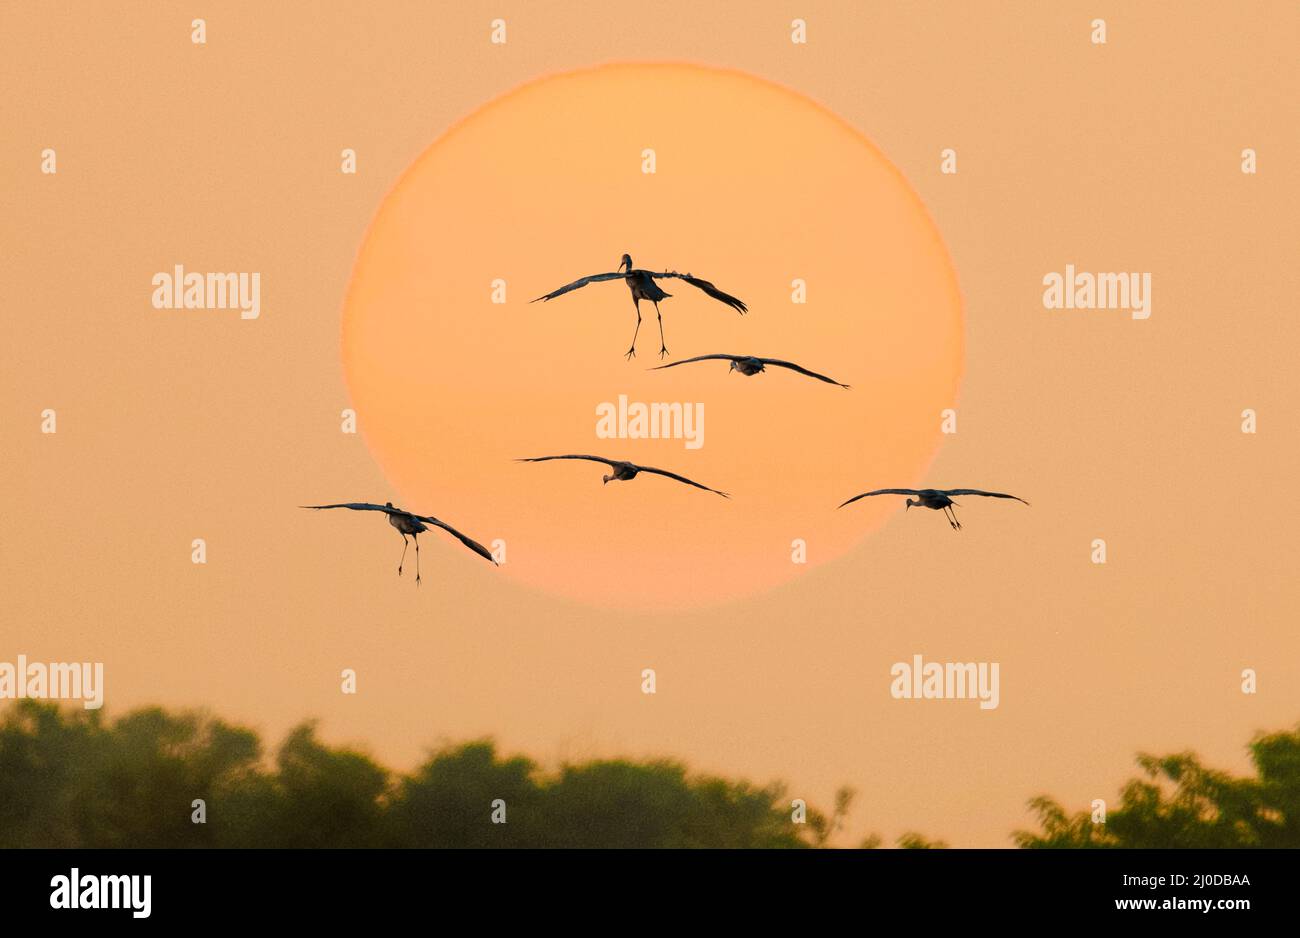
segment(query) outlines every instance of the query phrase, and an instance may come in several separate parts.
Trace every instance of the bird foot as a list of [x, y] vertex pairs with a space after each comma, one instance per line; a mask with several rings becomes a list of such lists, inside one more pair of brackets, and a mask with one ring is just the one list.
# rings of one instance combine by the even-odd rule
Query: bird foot
[[635, 357], [635, 347], [629, 349], [625, 356], [628, 361]]
[[403, 569], [400, 565], [397, 569], [397, 573], [400, 577], [402, 575]]
[[661, 359], [667, 356], [670, 352], [665, 347], [661, 346], [661, 350], [659, 355]]
[[415, 582], [417, 586], [418, 587], [421, 583], [421, 579], [418, 573]]

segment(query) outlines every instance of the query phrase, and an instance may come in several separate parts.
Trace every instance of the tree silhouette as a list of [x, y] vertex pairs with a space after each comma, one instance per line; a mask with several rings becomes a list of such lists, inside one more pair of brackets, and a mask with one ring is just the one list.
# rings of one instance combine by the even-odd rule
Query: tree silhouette
[[[519, 847], [536, 846], [536, 808], [540, 800], [540, 790], [535, 780], [536, 766], [529, 760], [521, 757], [499, 760], [491, 741], [477, 741], [441, 750], [400, 783], [386, 815], [386, 842], [397, 847]], [[506, 804], [505, 824], [490, 824], [491, 804], [498, 799]]]
[[[22, 699], [0, 718], [0, 847], [409, 847], [659, 847], [795, 848], [828, 846], [842, 828], [855, 794], [847, 787], [836, 792], [830, 815], [809, 806], [806, 823], [795, 823], [785, 788], [696, 774], [674, 760], [596, 760], [544, 772], [527, 757], [500, 757], [489, 739], [440, 748], [409, 774], [393, 773], [356, 749], [324, 745], [310, 721], [293, 729], [268, 761], [256, 733], [202, 713], [171, 713], [159, 708], [140, 708], [110, 723], [101, 713]], [[1300, 732], [1300, 728], [1256, 736], [1249, 746], [1257, 774], [1242, 778], [1207, 768], [1191, 753], [1137, 757], [1143, 776], [1128, 781], [1105, 823], [1094, 823], [1087, 812], [1070, 813], [1048, 796], [1032, 799], [1040, 830], [1012, 835], [1021, 847], [1300, 847]], [[948, 844], [909, 831], [895, 841], [903, 849], [943, 848]], [[879, 847], [883, 839], [874, 834], [859, 843], [862, 848]], [[194, 823], [196, 800], [204, 804], [205, 823]]]
[[53, 706], [23, 700], [14, 707], [0, 726], [0, 847], [69, 847], [91, 845], [102, 847], [169, 847], [213, 845], [213, 832], [190, 821], [191, 804], [194, 799], [217, 800], [251, 770], [260, 755], [255, 734], [194, 715], [170, 715], [155, 707], [136, 711], [108, 726], [95, 711], [74, 711], [70, 718]]
[[928, 840], [921, 834], [914, 832], [907, 832], [898, 837], [897, 846], [903, 849], [946, 849], [949, 844], [940, 840]]
[[1094, 823], [1088, 811], [1070, 815], [1055, 800], [1042, 795], [1028, 802], [1038, 816], [1040, 831], [1018, 831], [1012, 836], [1020, 846], [1035, 848], [1133, 848], [1300, 847], [1300, 725], [1295, 730], [1256, 735], [1249, 746], [1257, 777], [1238, 778], [1203, 766], [1195, 754], [1187, 752], [1162, 757], [1140, 754], [1137, 760], [1144, 776], [1130, 780], [1122, 789], [1120, 806], [1108, 813], [1104, 823]]
[[[759, 787], [709, 776], [692, 776], [678, 762], [605, 760], [565, 766], [550, 776], [525, 757], [499, 758], [491, 741], [475, 741], [439, 750], [410, 775], [395, 775], [356, 750], [322, 745], [311, 722], [292, 729], [268, 766], [255, 733], [200, 714], [170, 714], [156, 708], [135, 711], [110, 724], [96, 711], [69, 709], [23, 699], [0, 720], [0, 847], [796, 847], [808, 845], [809, 829], [793, 821], [780, 786]], [[194, 801], [205, 802], [206, 823], [193, 823]], [[504, 823], [492, 823], [493, 803], [504, 803]]]

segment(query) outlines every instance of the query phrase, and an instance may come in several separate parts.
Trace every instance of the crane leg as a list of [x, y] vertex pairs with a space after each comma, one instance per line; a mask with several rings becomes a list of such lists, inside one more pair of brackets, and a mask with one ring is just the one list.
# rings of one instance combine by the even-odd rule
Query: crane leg
[[950, 506], [945, 507], [945, 512], [950, 520], [950, 524], [954, 530], [961, 530], [961, 523], [956, 519], [955, 514]]
[[399, 566], [397, 570], [399, 577], [402, 573], [404, 561], [409, 544], [407, 537], [404, 533], [399, 532], [403, 538], [404, 546], [402, 556], [399, 562]]
[[642, 318], [639, 309], [639, 298], [633, 297], [634, 301], [634, 305], [636, 309], [637, 321], [631, 346], [626, 354], [626, 358], [630, 360], [635, 354], [635, 344], [641, 323]]
[[658, 321], [661, 338], [661, 346], [660, 357], [662, 358], [669, 354], [665, 344], [665, 342], [662, 321], [662, 317], [659, 308], [657, 300], [654, 304]]
[[412, 535], [415, 542], [417, 574], [416, 579], [416, 584], [418, 587], [421, 581], [420, 570], [420, 551], [418, 541], [418, 535]]

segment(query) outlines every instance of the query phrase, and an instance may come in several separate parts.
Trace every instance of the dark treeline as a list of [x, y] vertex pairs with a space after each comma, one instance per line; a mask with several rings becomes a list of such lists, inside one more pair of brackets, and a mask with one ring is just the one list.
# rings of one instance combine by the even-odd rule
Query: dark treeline
[[1103, 824], [1094, 823], [1091, 810], [1069, 814], [1057, 801], [1042, 795], [1028, 802], [1038, 817], [1039, 831], [1017, 831], [1013, 837], [1018, 846], [1034, 848], [1068, 847], [1073, 848], [1300, 848], [1300, 725], [1293, 730], [1258, 735], [1248, 744], [1256, 776], [1238, 777], [1205, 767], [1194, 753], [1186, 752], [1163, 756], [1141, 754], [1136, 758], [1143, 775], [1129, 780], [1122, 789], [1118, 806], [1110, 809]]
[[[442, 748], [409, 774], [392, 772], [356, 750], [322, 744], [310, 722], [292, 730], [269, 761], [255, 732], [207, 716], [146, 707], [111, 721], [94, 712], [22, 700], [8, 708], [0, 724], [0, 847], [814, 847], [829, 845], [849, 811], [854, 793], [842, 788], [829, 813], [808, 806], [805, 823], [795, 823], [790, 796], [780, 784], [764, 786], [691, 773], [674, 761], [596, 760], [544, 772], [528, 758], [499, 756], [490, 740]], [[1299, 730], [1258, 737], [1251, 745], [1258, 778], [1236, 778], [1206, 769], [1190, 754], [1138, 760], [1146, 775], [1129, 783], [1103, 825], [1093, 823], [1087, 811], [1072, 816], [1049, 798], [1034, 799], [1042, 830], [1013, 835], [1025, 847], [1228, 846], [1300, 846], [1300, 734]], [[910, 832], [896, 841], [903, 848], [943, 847], [947, 845]], [[504, 803], [506, 823], [492, 823], [494, 803]], [[204, 802], [205, 823], [194, 823], [195, 800]], [[859, 846], [880, 846], [874, 835]]]

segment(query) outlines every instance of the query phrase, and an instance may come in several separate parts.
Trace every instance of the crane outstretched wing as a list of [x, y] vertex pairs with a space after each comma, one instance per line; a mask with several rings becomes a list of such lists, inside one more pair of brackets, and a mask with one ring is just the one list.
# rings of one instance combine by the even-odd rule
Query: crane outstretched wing
[[622, 272], [608, 272], [587, 276], [574, 281], [550, 293], [535, 299], [529, 302], [547, 301], [591, 283], [604, 281], [624, 277]]
[[1028, 502], [1014, 495], [971, 489], [956, 489], [954, 490], [945, 490], [945, 494], [949, 496], [962, 495], [974, 495], [1017, 500], [1028, 506]]
[[919, 490], [911, 489], [892, 488], [872, 491], [860, 494], [849, 499], [837, 507], [841, 508], [863, 498], [873, 496], [887, 494], [910, 495], [917, 495], [921, 494]]
[[432, 516], [423, 516], [413, 515], [417, 520], [437, 526], [451, 534], [467, 547], [482, 557], [497, 566], [496, 561], [489, 550], [479, 543], [460, 532], [448, 524]]
[[587, 455], [569, 454], [571, 455], [558, 455], [542, 457], [520, 458], [515, 461], [536, 462], [547, 461], [561, 459], [572, 459], [593, 461], [603, 463], [612, 467], [615, 465], [614, 461], [602, 457]]
[[850, 387], [827, 376], [808, 370], [797, 364], [792, 362], [781, 360], [765, 358], [761, 359], [766, 365], [773, 365], [795, 371], [806, 376], [847, 389]]
[[725, 498], [730, 498], [729, 494], [706, 486], [678, 474], [665, 470], [647, 466], [637, 466], [638, 471], [661, 475], [675, 480], [719, 495]]
[[710, 296], [731, 307], [743, 315], [748, 311], [745, 303], [739, 299], [718, 289], [710, 282], [693, 276], [689, 274], [683, 274], [673, 271], [651, 272], [651, 276], [656, 279], [669, 278], [678, 278], [701, 290]]
[[741, 356], [722, 354], [707, 354], [676, 361], [649, 369], [647, 370], [659, 370], [672, 367], [683, 364], [707, 360], [723, 360], [736, 361], [746, 356]]
[[380, 511], [392, 515], [403, 515], [408, 513], [398, 509], [390, 508], [386, 506], [369, 503], [341, 503], [337, 504], [312, 506], [298, 506], [302, 508], [318, 510], [325, 509], [344, 508], [355, 510], [367, 510]]

